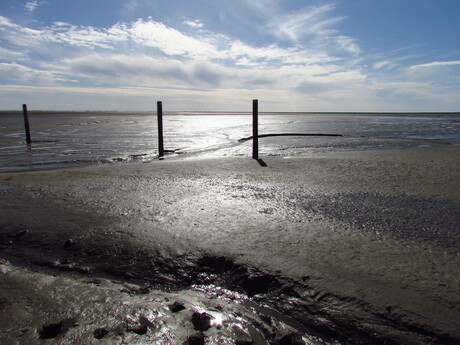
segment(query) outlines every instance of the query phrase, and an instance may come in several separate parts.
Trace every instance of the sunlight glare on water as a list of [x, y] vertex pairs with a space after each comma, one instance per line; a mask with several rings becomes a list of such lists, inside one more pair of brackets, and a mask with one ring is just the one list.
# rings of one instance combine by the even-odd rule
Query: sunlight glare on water
[[[17, 171], [60, 168], [128, 162], [147, 162], [158, 157], [157, 119], [156, 114], [58, 113], [30, 112], [32, 145], [25, 144], [22, 114], [18, 113], [0, 113], [0, 171]], [[310, 156], [319, 152], [356, 150], [414, 146], [429, 147], [433, 145], [460, 142], [460, 117], [447, 114], [439, 115], [333, 114], [260, 114], [259, 119], [259, 134], [301, 133], [308, 134], [338, 134], [344, 137], [291, 136], [259, 138], [259, 156]], [[251, 156], [251, 142], [238, 140], [252, 136], [252, 115], [247, 113], [190, 113], [165, 114], [164, 119], [164, 145], [172, 157], [204, 157]]]

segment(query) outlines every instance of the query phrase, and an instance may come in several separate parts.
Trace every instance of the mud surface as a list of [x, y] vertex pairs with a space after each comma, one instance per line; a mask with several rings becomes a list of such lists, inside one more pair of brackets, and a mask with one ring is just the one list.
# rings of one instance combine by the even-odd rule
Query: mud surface
[[[376, 344], [454, 344], [460, 340], [460, 334], [456, 322], [460, 315], [459, 282], [460, 195], [459, 148], [452, 147], [439, 150], [423, 150], [360, 152], [345, 154], [327, 154], [309, 159], [269, 159], [264, 167], [249, 159], [227, 159], [180, 161], [169, 160], [139, 165], [0, 175], [0, 255], [8, 259], [2, 287], [2, 312], [17, 317], [25, 312], [9, 307], [16, 296], [7, 294], [9, 282], [28, 297], [41, 290], [47, 299], [42, 305], [50, 310], [43, 315], [28, 316], [22, 324], [7, 323], [0, 325], [9, 340], [29, 334], [32, 339], [54, 335], [53, 339], [79, 344], [79, 337], [122, 343], [147, 334], [158, 343], [200, 343], [204, 336], [207, 343], [237, 342], [277, 344], [300, 335], [305, 343]], [[233, 326], [220, 333], [214, 328], [195, 331], [181, 329], [170, 312], [149, 318], [146, 309], [167, 308], [165, 299], [177, 300], [190, 294], [200, 297], [185, 297], [190, 327], [190, 314], [213, 311], [196, 308], [196, 298], [207, 303], [223, 303], [220, 311], [239, 316], [246, 339], [237, 339]], [[54, 307], [63, 302], [64, 309], [85, 310], [92, 302], [90, 293], [103, 294], [117, 291], [111, 298], [127, 308], [106, 317], [57, 312]], [[127, 301], [119, 286], [128, 282], [140, 298]], [[47, 279], [74, 292], [61, 294], [60, 290], [46, 290]], [[169, 338], [153, 327], [160, 319], [168, 330]], [[84, 282], [90, 276], [108, 282], [102, 286]], [[52, 270], [47, 272], [28, 271], [37, 265]], [[110, 309], [116, 303], [109, 300], [97, 307]], [[60, 277], [74, 271], [86, 278]], [[31, 303], [27, 315], [41, 308]], [[132, 326], [125, 315], [135, 315]], [[78, 300], [72, 300], [77, 290], [82, 292]], [[26, 291], [25, 282], [30, 280], [32, 288]], [[112, 282], [104, 276], [117, 277], [117, 283]], [[215, 295], [218, 286], [227, 292]], [[120, 323], [123, 335], [115, 335]], [[176, 331], [182, 334], [172, 340]], [[148, 304], [156, 297], [156, 305]], [[29, 269], [16, 267], [21, 263]]]

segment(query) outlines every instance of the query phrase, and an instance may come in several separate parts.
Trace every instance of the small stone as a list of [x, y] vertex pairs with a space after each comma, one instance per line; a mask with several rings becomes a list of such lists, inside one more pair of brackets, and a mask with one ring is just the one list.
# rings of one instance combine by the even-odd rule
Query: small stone
[[63, 324], [64, 323], [60, 322], [59, 323], [44, 325], [41, 330], [38, 331], [40, 336], [40, 339], [50, 339], [55, 338], [62, 332], [63, 328]]
[[76, 243], [77, 242], [73, 239], [69, 239], [64, 243], [64, 247], [67, 248], [69, 248], [75, 245]]
[[271, 317], [267, 315], [262, 314], [260, 315], [259, 315], [262, 321], [268, 325], [272, 325], [272, 321], [273, 322]]
[[174, 303], [169, 306], [170, 310], [174, 313], [180, 312], [181, 311], [185, 309], [187, 309], [186, 308], [182, 302], [176, 301]]
[[149, 319], [144, 316], [142, 316], [139, 318], [139, 322], [140, 324], [149, 328], [153, 328], [155, 327], [154, 323], [149, 320]]
[[305, 345], [305, 343], [303, 340], [301, 335], [297, 333], [290, 333], [292, 334], [288, 334], [282, 337], [279, 342], [279, 345]]
[[205, 331], [211, 328], [211, 324], [212, 316], [208, 314], [203, 312], [203, 313], [194, 312], [193, 316], [192, 317], [192, 322], [194, 326], [195, 329], [199, 331]]
[[18, 240], [23, 236], [29, 232], [28, 230], [23, 230], [19, 232], [13, 236], [14, 240], [16, 241]]
[[200, 333], [198, 334], [192, 335], [188, 338], [187, 343], [189, 345], [204, 345], [205, 343], [205, 338], [204, 334]]
[[104, 336], [108, 334], [108, 330], [104, 328], [99, 328], [95, 330], [93, 334], [94, 334], [94, 338], [98, 339], [102, 339]]
[[128, 329], [128, 331], [133, 332], [139, 335], [145, 335], [147, 333], [148, 329], [147, 325], [140, 325], [138, 326], [132, 327]]

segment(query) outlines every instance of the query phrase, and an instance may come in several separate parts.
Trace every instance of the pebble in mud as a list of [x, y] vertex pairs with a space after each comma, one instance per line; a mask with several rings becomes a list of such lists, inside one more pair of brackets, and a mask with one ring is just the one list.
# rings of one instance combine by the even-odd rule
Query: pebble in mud
[[147, 333], [148, 329], [147, 325], [138, 325], [140, 326], [136, 326], [128, 328], [128, 331], [135, 333], [139, 335], [145, 335]]
[[66, 248], [69, 248], [75, 245], [76, 243], [77, 242], [73, 239], [67, 239], [64, 244], [65, 249]]
[[51, 339], [55, 338], [62, 332], [63, 328], [63, 324], [64, 323], [60, 322], [59, 323], [44, 325], [41, 330], [38, 331], [40, 336], [39, 338], [42, 339]]
[[200, 333], [199, 334], [195, 334], [190, 336], [185, 344], [190, 345], [204, 345], [205, 343], [205, 338], [204, 334]]
[[75, 318], [67, 318], [57, 323], [49, 324], [45, 325], [44, 324], [42, 328], [38, 330], [40, 340], [41, 339], [51, 339], [55, 338], [61, 334], [62, 334], [66, 333], [69, 328], [77, 325], [76, 323], [77, 319]]
[[174, 313], [180, 312], [181, 311], [185, 309], [187, 309], [186, 308], [182, 302], [176, 301], [173, 304], [169, 305], [169, 309]]
[[94, 334], [94, 338], [98, 339], [102, 339], [104, 336], [108, 334], [108, 330], [104, 328], [99, 328], [95, 330], [93, 334]]
[[192, 322], [195, 329], [199, 331], [205, 331], [211, 328], [211, 324], [212, 316], [206, 313], [204, 313], [194, 312], [193, 316], [192, 317]]

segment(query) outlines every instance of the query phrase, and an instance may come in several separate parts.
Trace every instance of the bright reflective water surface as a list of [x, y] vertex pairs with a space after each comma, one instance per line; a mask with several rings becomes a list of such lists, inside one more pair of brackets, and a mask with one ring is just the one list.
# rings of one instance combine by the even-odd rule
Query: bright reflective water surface
[[[157, 121], [155, 114], [133, 113], [61, 113], [29, 112], [32, 145], [25, 144], [22, 113], [0, 112], [0, 172], [60, 168], [122, 162], [148, 161], [158, 157]], [[259, 138], [259, 156], [308, 156], [319, 152], [419, 146], [426, 147], [456, 143], [460, 143], [460, 116], [451, 114], [301, 114], [259, 114], [259, 134], [338, 134], [343, 136], [288, 136]], [[192, 157], [201, 156], [219, 157], [230, 156], [251, 156], [252, 141], [238, 141], [252, 135], [252, 115], [247, 113], [195, 113], [183, 112], [164, 115], [164, 149], [174, 151], [170, 156]]]

